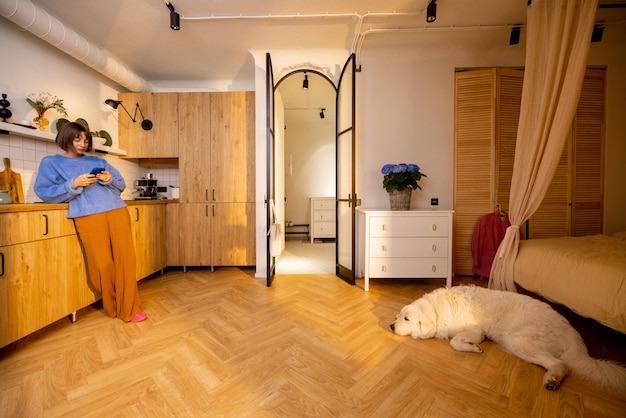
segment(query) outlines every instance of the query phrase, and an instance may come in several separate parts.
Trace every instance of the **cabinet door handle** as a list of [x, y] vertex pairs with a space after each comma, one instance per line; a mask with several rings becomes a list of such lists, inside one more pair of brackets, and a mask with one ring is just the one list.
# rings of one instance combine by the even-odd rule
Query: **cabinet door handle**
[[433, 271], [431, 272], [436, 272], [437, 268], [436, 265], [432, 265], [431, 270]]
[[437, 247], [434, 243], [432, 246], [432, 251], [435, 252], [437, 251]]
[[136, 214], [136, 222], [140, 221], [139, 220], [139, 212], [138, 208], [135, 208]]
[[48, 215], [44, 214], [42, 216], [44, 217], [45, 221], [45, 232], [43, 233], [44, 237], [46, 234], [47, 236], [49, 232], [48, 223]]
[[216, 200], [215, 195], [215, 189], [212, 189], [212, 200], [214, 201]]
[[209, 190], [207, 189], [205, 189], [205, 201], [209, 201], [209, 194], [208, 196]]
[[387, 251], [387, 249], [386, 245], [383, 244], [381, 247], [382, 251], [385, 252]]
[[437, 230], [437, 224], [433, 224], [432, 226], [432, 230], [435, 231]]
[[4, 253], [1, 253], [0, 251], [0, 259], [1, 269], [0, 276], [3, 276], [5, 274], [4, 261]]
[[383, 224], [382, 227], [382, 231], [386, 231], [387, 229], [387, 228], [386, 224]]
[[386, 265], [384, 265], [381, 267], [381, 271], [383, 272], [386, 272], [387, 270]]

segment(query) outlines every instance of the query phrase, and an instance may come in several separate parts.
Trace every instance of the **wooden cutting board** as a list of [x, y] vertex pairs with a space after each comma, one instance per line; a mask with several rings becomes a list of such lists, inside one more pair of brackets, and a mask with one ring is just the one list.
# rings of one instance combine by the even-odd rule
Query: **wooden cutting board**
[[25, 203], [21, 178], [21, 175], [12, 171], [10, 165], [10, 158], [3, 158], [4, 165], [5, 169], [0, 172], [0, 190], [8, 190], [9, 194], [13, 200], [13, 203]]

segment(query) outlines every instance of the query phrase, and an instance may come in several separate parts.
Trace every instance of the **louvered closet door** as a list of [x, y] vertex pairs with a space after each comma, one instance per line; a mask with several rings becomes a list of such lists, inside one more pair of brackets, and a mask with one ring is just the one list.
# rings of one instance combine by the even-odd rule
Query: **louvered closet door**
[[503, 210], [508, 210], [509, 193], [514, 159], [515, 146], [523, 80], [523, 72], [518, 70], [502, 69], [483, 69], [456, 73], [455, 138], [454, 246], [454, 275], [472, 275], [472, 265], [471, 242], [474, 229], [480, 217], [495, 210], [498, 203]]
[[583, 84], [576, 115], [556, 173], [541, 205], [529, 221], [529, 238], [544, 238], [564, 236], [579, 236], [602, 233], [603, 227], [604, 142], [605, 70], [587, 70]]
[[495, 142], [494, 130], [495, 122], [495, 68], [457, 73], [455, 80], [455, 157], [454, 208], [455, 212], [453, 233], [454, 241], [454, 274], [472, 275], [471, 241], [474, 228], [479, 218], [493, 209]]
[[572, 191], [572, 236], [578, 236], [602, 233], [603, 229], [603, 196], [604, 174], [604, 125], [605, 103], [605, 70], [587, 70], [574, 123], [573, 146], [573, 154], [574, 168], [571, 173], [575, 186]]

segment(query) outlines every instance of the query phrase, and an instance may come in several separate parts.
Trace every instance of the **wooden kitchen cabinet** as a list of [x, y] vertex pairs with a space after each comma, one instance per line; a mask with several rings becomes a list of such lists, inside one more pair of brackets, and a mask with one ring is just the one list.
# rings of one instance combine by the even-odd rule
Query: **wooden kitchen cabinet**
[[229, 92], [227, 93], [211, 93], [211, 118], [210, 141], [211, 201], [216, 202], [255, 202], [255, 161], [254, 108], [254, 92]]
[[180, 93], [179, 104], [180, 125], [179, 130], [180, 149], [179, 164], [180, 202], [177, 211], [172, 208], [169, 216], [178, 217], [180, 224], [180, 237], [177, 254], [168, 257], [168, 261], [178, 261], [173, 265], [195, 266], [254, 265], [256, 240], [255, 227], [255, 216], [251, 213], [249, 204], [253, 204], [255, 196], [254, 92], [226, 92], [222, 93]]
[[211, 204], [206, 203], [186, 203], [180, 205], [180, 217], [181, 221], [180, 230], [180, 243], [181, 265], [186, 266], [212, 266], [211, 250], [212, 238], [211, 240], [212, 214]]
[[137, 280], [140, 280], [166, 267], [166, 243], [165, 239], [166, 235], [166, 209], [165, 204], [136, 204], [128, 207], [130, 215], [133, 238], [136, 256], [136, 264]]
[[25, 211], [0, 214], [0, 346], [5, 346], [78, 310], [97, 300], [100, 296], [92, 291], [88, 282], [83, 255], [72, 221], [66, 218], [66, 209], [44, 211]]
[[135, 114], [136, 103], [138, 103], [144, 118], [151, 121], [153, 125], [152, 129], [144, 130], [141, 125], [142, 120], [141, 113], [137, 111], [135, 124], [120, 105], [117, 110], [118, 124], [118, 132], [120, 147], [128, 152], [125, 158], [177, 158], [179, 154], [179, 136], [178, 93], [119, 93], [118, 98], [131, 115]]
[[212, 254], [212, 264], [220, 266], [250, 266], [255, 264], [256, 254], [256, 241], [249, 238], [254, 236], [256, 224], [255, 215], [255, 203], [214, 203], [212, 206], [212, 242], [214, 242]]
[[179, 166], [180, 202], [185, 203], [209, 202], [211, 185], [210, 179], [211, 171], [211, 145], [210, 140], [211, 118], [211, 93], [181, 93], [179, 101], [179, 114], [180, 120], [179, 129]]
[[167, 266], [182, 266], [181, 251], [181, 232], [180, 228], [181, 224], [180, 213], [180, 203], [168, 203], [166, 206], [166, 230], [165, 234]]

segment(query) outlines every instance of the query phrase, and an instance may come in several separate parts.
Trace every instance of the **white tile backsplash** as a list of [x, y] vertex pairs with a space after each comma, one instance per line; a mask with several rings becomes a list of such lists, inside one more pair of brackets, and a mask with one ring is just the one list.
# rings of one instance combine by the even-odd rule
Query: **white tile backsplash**
[[[0, 133], [0, 169], [4, 170], [4, 164], [2, 158], [8, 157], [11, 161], [11, 170], [21, 175], [24, 196], [27, 203], [41, 202], [34, 192], [34, 184], [41, 159], [46, 156], [60, 153], [62, 151], [52, 142], [22, 137], [12, 133], [8, 135]], [[120, 171], [126, 182], [126, 189], [122, 194], [122, 198], [129, 200], [135, 198], [134, 191], [135, 180], [142, 177], [147, 172], [151, 172], [157, 180], [158, 186], [179, 186], [178, 168], [152, 168], [140, 167], [137, 163], [111, 155], [99, 153], [97, 155], [104, 158], [111, 164]]]

